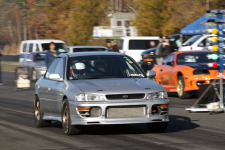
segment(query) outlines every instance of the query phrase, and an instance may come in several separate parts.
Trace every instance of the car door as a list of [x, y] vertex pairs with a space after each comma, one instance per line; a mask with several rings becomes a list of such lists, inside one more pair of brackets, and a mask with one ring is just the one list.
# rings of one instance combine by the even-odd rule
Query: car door
[[[49, 89], [49, 97], [50, 101], [49, 103], [51, 106], [49, 111], [51, 111], [52, 115], [55, 116], [60, 117], [61, 115], [61, 107], [62, 101], [64, 94], [63, 95], [64, 82], [60, 81], [57, 81], [49, 80], [49, 86], [50, 84], [48, 91]], [[56, 58], [60, 60], [59, 61], [57, 65], [56, 69], [54, 73], [60, 75], [60, 77], [64, 79], [65, 58]]]
[[52, 105], [51, 107], [52, 103], [52, 96], [53, 98], [51, 90], [53, 86], [52, 84], [58, 81], [53, 81], [49, 79], [49, 75], [55, 73], [57, 66], [59, 62], [59, 60], [57, 57], [52, 63], [48, 69], [42, 81], [38, 86], [39, 86], [39, 97], [42, 101], [41, 100], [42, 104], [41, 103], [42, 107], [42, 108], [44, 112], [48, 115], [52, 115]]
[[173, 55], [172, 55], [170, 55], [166, 57], [163, 62], [162, 65], [159, 70], [159, 76], [160, 74], [159, 78], [160, 84], [164, 86], [165, 88], [165, 86], [169, 86], [170, 76], [170, 71], [171, 67], [168, 63], [170, 62], [172, 56], [173, 58]]

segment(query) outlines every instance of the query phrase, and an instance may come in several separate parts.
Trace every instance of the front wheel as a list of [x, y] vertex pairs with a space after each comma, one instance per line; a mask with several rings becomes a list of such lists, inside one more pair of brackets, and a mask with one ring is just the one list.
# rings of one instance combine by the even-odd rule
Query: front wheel
[[51, 125], [51, 121], [49, 120], [43, 120], [43, 113], [41, 107], [40, 102], [37, 96], [35, 96], [34, 105], [34, 117], [35, 125], [38, 127], [49, 127]]
[[165, 132], [166, 128], [167, 130], [168, 122], [157, 122], [155, 123], [148, 123], [148, 127], [151, 133], [160, 133]]
[[65, 134], [68, 135], [79, 134], [80, 132], [80, 130], [76, 127], [73, 125], [71, 125], [71, 120], [70, 116], [69, 105], [66, 99], [63, 103], [62, 116], [62, 126]]
[[189, 98], [191, 97], [191, 94], [188, 92], [184, 91], [185, 85], [184, 79], [183, 76], [179, 76], [178, 78], [177, 85], [177, 92], [178, 96], [182, 99]]

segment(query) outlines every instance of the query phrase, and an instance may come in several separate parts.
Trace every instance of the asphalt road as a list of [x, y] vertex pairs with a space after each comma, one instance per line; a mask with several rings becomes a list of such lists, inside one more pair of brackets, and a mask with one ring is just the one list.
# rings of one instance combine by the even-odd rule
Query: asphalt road
[[44, 128], [37, 128], [34, 126], [33, 115], [33, 90], [16, 90], [14, 83], [14, 73], [3, 72], [3, 79], [4, 85], [0, 86], [0, 150], [9, 149], [28, 149], [26, 150], [35, 149], [66, 149], [103, 150], [114, 150], [127, 149], [131, 150], [154, 149], [160, 150], [167, 149], [202, 149], [206, 150], [217, 149], [225, 149], [225, 114], [220, 114], [210, 115], [207, 113], [188, 113], [184, 108], [191, 106], [196, 99], [181, 100], [175, 96], [170, 96], [171, 103], [170, 112], [170, 122], [167, 132], [158, 134], [149, 133], [146, 124], [124, 125], [92, 126], [84, 127], [82, 135], [64, 136], [60, 122], [53, 122], [52, 127]]

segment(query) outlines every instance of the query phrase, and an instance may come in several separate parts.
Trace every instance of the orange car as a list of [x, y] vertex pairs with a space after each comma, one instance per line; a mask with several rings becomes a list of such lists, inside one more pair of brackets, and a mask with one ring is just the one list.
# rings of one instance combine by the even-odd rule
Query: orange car
[[[155, 80], [164, 87], [167, 91], [168, 92], [177, 92], [178, 96], [181, 98], [187, 98], [191, 97], [191, 92], [199, 90], [199, 85], [210, 84], [210, 80], [214, 79], [218, 79], [219, 71], [218, 73], [218, 68], [208, 67], [214, 62], [218, 60], [214, 60], [210, 59], [210, 56], [215, 55], [213, 52], [207, 51], [184, 51], [182, 52], [175, 52], [171, 54], [165, 58], [161, 65], [155, 65], [153, 69], [156, 73], [156, 75]], [[225, 74], [225, 72], [222, 73]]]

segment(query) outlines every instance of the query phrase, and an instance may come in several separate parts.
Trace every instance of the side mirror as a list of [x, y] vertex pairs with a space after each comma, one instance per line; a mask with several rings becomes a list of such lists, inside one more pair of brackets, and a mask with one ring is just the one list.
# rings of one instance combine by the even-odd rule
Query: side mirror
[[156, 76], [156, 72], [152, 70], [148, 70], [147, 73], [147, 77], [150, 78], [150, 79], [155, 77]]
[[62, 79], [59, 74], [50, 74], [49, 77], [50, 80], [57, 81], [63, 81], [63, 77]]

